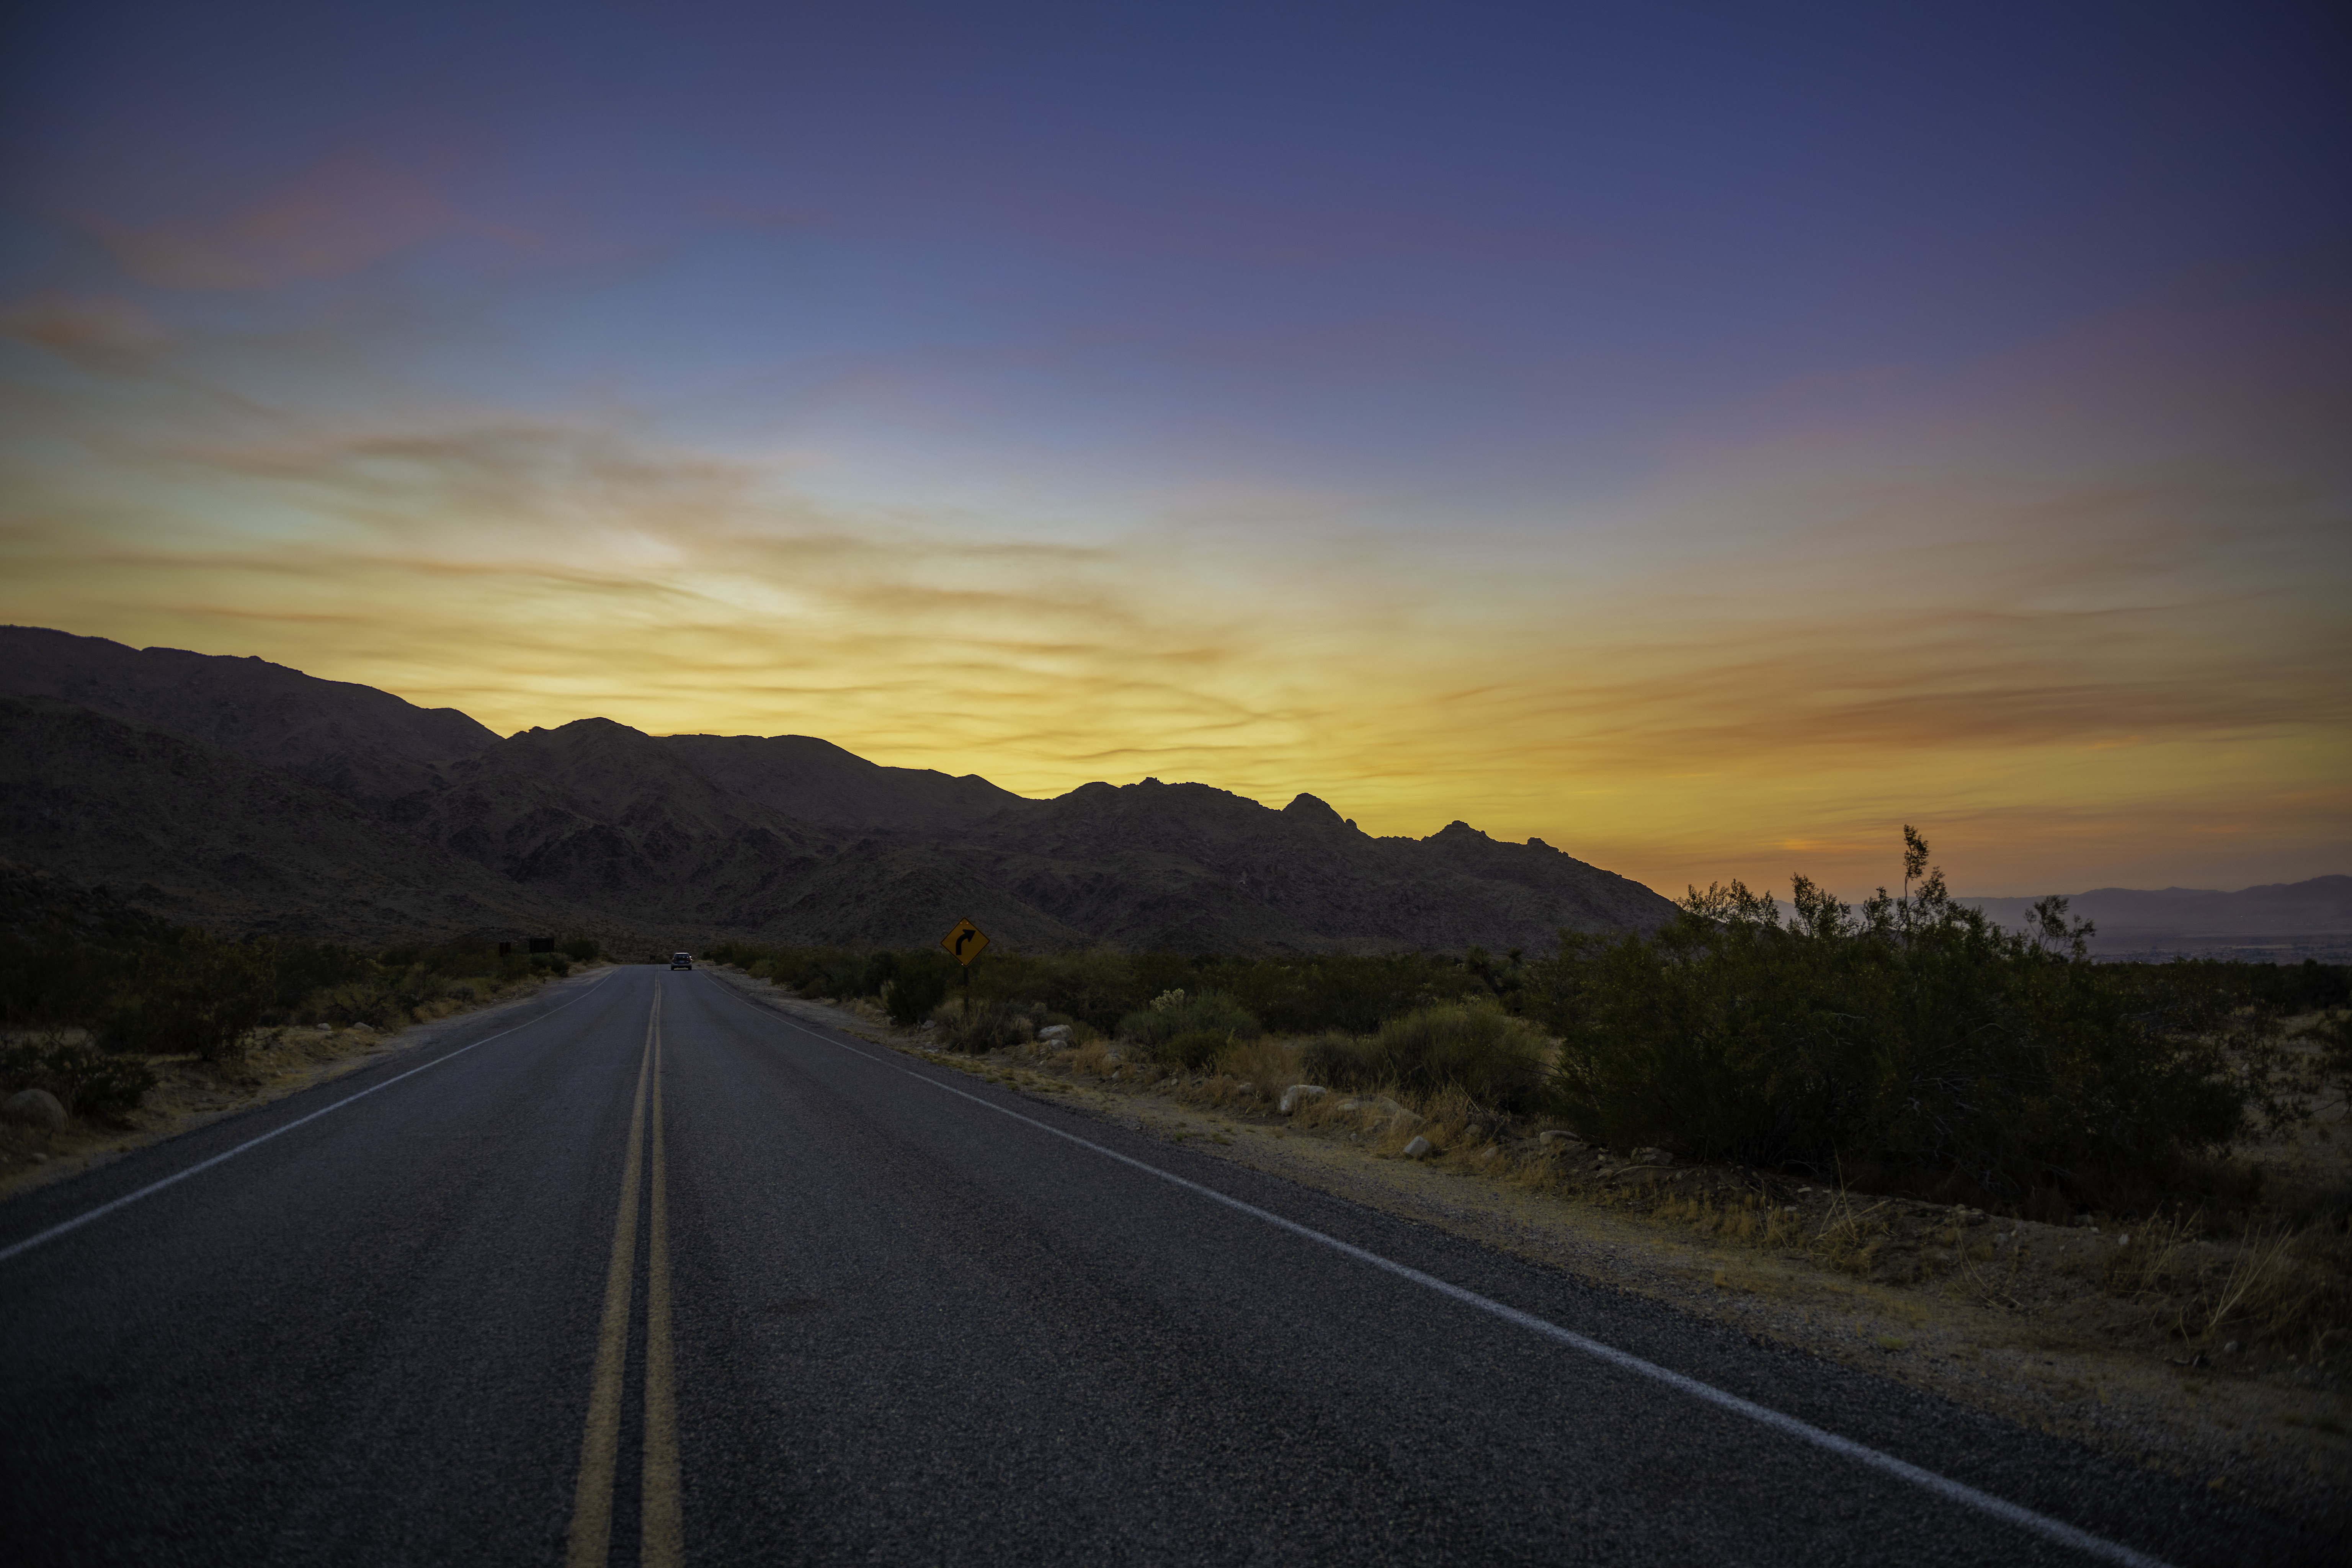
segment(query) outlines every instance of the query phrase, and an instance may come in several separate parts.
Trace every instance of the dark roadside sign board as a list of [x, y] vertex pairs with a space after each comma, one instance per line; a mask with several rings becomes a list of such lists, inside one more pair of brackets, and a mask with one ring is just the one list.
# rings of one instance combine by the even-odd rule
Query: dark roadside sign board
[[968, 918], [960, 920], [939, 944], [960, 963], [963, 969], [964, 1005], [968, 1016], [971, 1005], [971, 966], [989, 944], [990, 939]]
[[990, 943], [990, 940], [969, 918], [959, 921], [954, 928], [941, 939], [940, 945], [968, 969]]

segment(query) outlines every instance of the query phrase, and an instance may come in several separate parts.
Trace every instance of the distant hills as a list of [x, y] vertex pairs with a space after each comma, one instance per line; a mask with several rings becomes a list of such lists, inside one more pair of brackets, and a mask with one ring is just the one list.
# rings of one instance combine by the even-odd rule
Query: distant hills
[[[2352, 957], [2352, 876], [2330, 875], [2290, 884], [2270, 884], [2231, 892], [2175, 888], [2151, 891], [2108, 888], [2070, 896], [2069, 915], [2091, 920], [2097, 929], [2093, 950], [2106, 957], [2185, 954], [2281, 959], [2311, 956], [2331, 961]], [[2034, 900], [2023, 898], [1964, 899], [2003, 925], [2023, 930]]]
[[1052, 801], [1029, 800], [973, 776], [879, 766], [813, 737], [651, 736], [602, 719], [501, 738], [463, 714], [253, 659], [129, 647], [42, 628], [0, 627], [0, 889], [38, 886], [48, 901], [132, 908], [230, 934], [272, 931], [371, 942], [425, 936], [585, 930], [616, 942], [929, 943], [961, 915], [1013, 945], [1273, 952], [1546, 947], [1561, 926], [1588, 931], [1653, 929], [1672, 913], [1665, 898], [1538, 842], [1500, 843], [1458, 821], [1426, 839], [1371, 837], [1305, 794], [1279, 811], [1199, 784], [1089, 784]]

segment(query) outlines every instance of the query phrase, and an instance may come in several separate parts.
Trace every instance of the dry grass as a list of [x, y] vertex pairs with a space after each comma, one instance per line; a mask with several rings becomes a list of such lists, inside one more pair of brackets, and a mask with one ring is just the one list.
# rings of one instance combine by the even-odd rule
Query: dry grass
[[2258, 1230], [2249, 1236], [2211, 1299], [2203, 1331], [2208, 1336], [2242, 1319], [2252, 1324], [2276, 1320], [2282, 1306], [2297, 1295], [2289, 1282], [2292, 1275], [2288, 1254], [2294, 1237], [2284, 1230], [2272, 1237]]
[[1887, 1217], [1889, 1205], [1883, 1199], [1861, 1205], [1843, 1186], [1838, 1187], [1812, 1240], [1815, 1253], [1834, 1269], [1867, 1279], [1886, 1246], [1891, 1228]]
[[2013, 1240], [1995, 1248], [1992, 1259], [1964, 1258], [1957, 1271], [1960, 1295], [1977, 1305], [2002, 1312], [2024, 1311], [2022, 1276], [2028, 1247]]
[[2108, 1294], [2133, 1301], [2153, 1301], [2161, 1311], [2179, 1286], [2199, 1277], [2202, 1263], [2202, 1211], [2187, 1215], [2157, 1214], [2138, 1220], [2130, 1235], [2100, 1269], [2101, 1283]]

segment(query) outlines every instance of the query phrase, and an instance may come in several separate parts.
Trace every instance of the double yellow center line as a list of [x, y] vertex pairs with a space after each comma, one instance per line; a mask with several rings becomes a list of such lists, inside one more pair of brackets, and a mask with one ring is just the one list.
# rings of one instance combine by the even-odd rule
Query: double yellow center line
[[568, 1543], [569, 1568], [606, 1568], [611, 1550], [612, 1513], [635, 1271], [636, 1235], [646, 1139], [648, 1085], [651, 1092], [647, 1310], [640, 1562], [647, 1568], [676, 1568], [683, 1560], [669, 1280], [662, 1104], [661, 993], [657, 980], [637, 1080]]

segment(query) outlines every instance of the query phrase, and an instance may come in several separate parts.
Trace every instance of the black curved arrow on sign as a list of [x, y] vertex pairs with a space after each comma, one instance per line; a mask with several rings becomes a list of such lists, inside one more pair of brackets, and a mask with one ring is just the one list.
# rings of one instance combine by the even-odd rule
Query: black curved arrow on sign
[[963, 949], [972, 937], [978, 934], [976, 928], [968, 928], [957, 934], [954, 952], [956, 956], [961, 958]]

